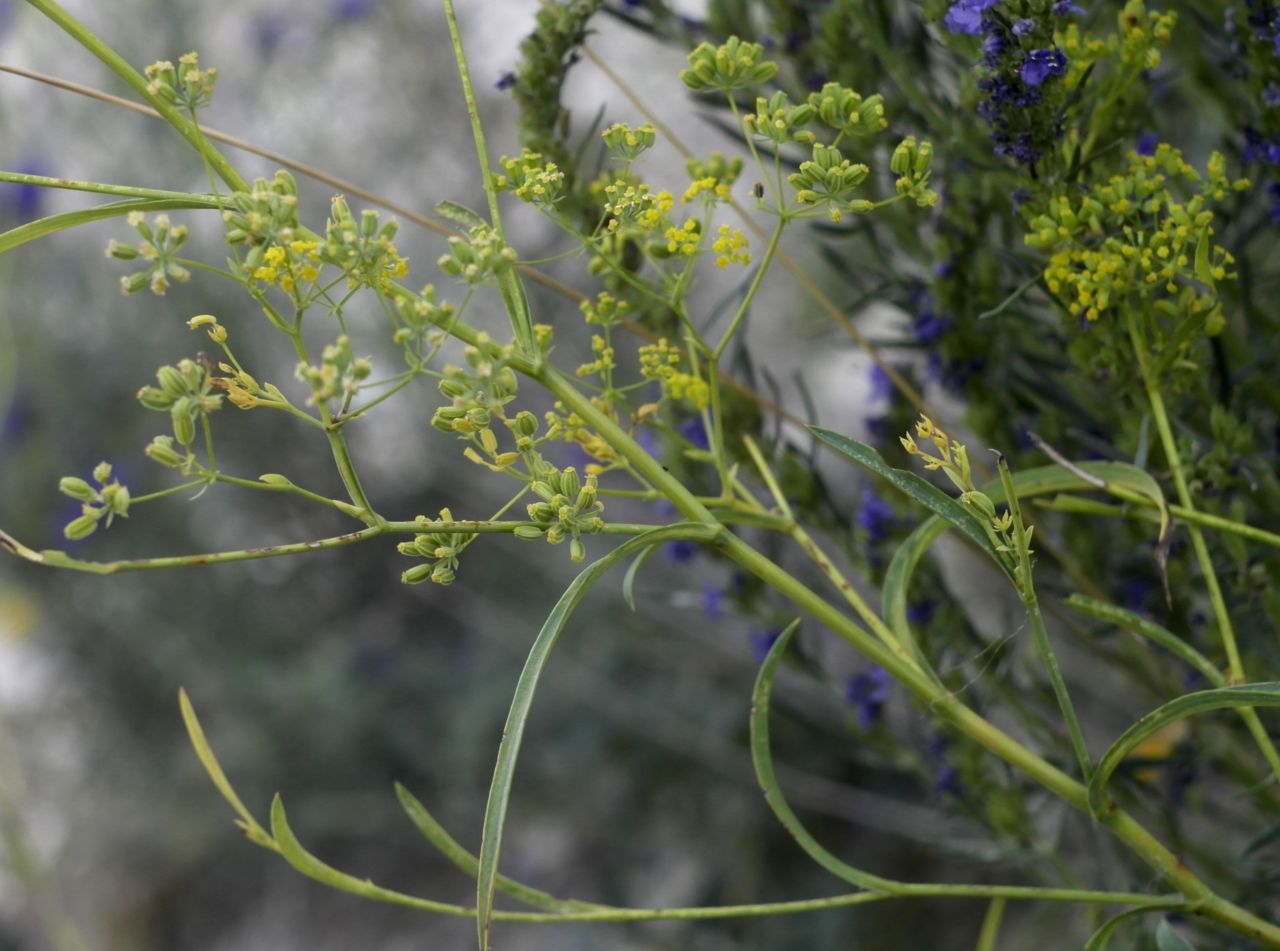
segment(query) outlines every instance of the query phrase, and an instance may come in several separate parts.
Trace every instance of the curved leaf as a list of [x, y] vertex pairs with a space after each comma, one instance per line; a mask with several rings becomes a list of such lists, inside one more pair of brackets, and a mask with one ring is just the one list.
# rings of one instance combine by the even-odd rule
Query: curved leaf
[[901, 544], [895, 552], [886, 571], [882, 587], [881, 608], [884, 619], [901, 643], [908, 647], [917, 661], [932, 676], [936, 677], [910, 629], [907, 613], [910, 582], [920, 561], [928, 549], [945, 530], [948, 524], [939, 517], [934, 516], [919, 525]]
[[31, 241], [90, 222], [125, 215], [133, 211], [151, 212], [165, 210], [218, 208], [217, 203], [211, 198], [206, 201], [194, 199], [138, 199], [116, 202], [87, 209], [61, 213], [35, 220], [0, 234], [0, 253], [4, 253]]
[[[407, 815], [424, 837], [458, 868], [470, 877], [477, 876], [479, 864], [477, 858], [454, 839], [417, 798], [400, 783], [395, 783], [395, 792]], [[526, 886], [500, 874], [496, 880], [496, 889], [535, 908], [558, 913], [577, 911], [610, 910], [610, 906], [575, 900], [562, 900], [540, 890]]]
[[647, 532], [630, 539], [582, 571], [567, 588], [544, 623], [531, 649], [518, 681], [500, 745], [486, 806], [477, 879], [477, 930], [481, 951], [488, 951], [499, 857], [517, 757], [536, 688], [554, 645], [573, 611], [595, 581], [617, 562], [639, 549], [665, 541], [679, 539], [712, 540], [720, 527], [690, 523], [678, 523]]
[[471, 917], [473, 911], [462, 906], [423, 899], [379, 887], [367, 879], [358, 879], [328, 865], [307, 851], [300, 843], [288, 825], [281, 797], [277, 794], [273, 799], [270, 818], [272, 833], [281, 854], [292, 867], [304, 875], [329, 887], [366, 898], [456, 917]]
[[1012, 580], [1013, 572], [1007, 560], [995, 548], [980, 520], [961, 503], [915, 473], [890, 467], [873, 447], [823, 428], [810, 426], [810, 431], [822, 441], [865, 468], [887, 480], [895, 487], [956, 527], [999, 565]]
[[750, 720], [750, 742], [753, 765], [768, 804], [784, 827], [811, 858], [838, 878], [870, 891], [891, 891], [900, 884], [860, 870], [842, 861], [819, 844], [803, 825], [787, 803], [778, 783], [772, 763], [768, 726], [768, 719], [771, 690], [782, 658], [799, 623], [798, 619], [787, 626], [771, 647], [758, 673], [753, 693]]
[[256, 820], [243, 803], [225, 775], [209, 743], [184, 687], [179, 689], [179, 698], [181, 713], [191, 741], [197, 755], [213, 783], [225, 800], [241, 818], [237, 823], [251, 841], [263, 847], [279, 851], [271, 836]]
[[1083, 951], [1106, 951], [1109, 945], [1110, 940], [1118, 929], [1139, 916], [1157, 911], [1164, 911], [1169, 909], [1159, 906], [1147, 906], [1128, 910], [1109, 919], [1093, 933], [1084, 947]]
[[1070, 596], [1065, 603], [1068, 607], [1093, 617], [1110, 622], [1139, 636], [1147, 638], [1170, 652], [1205, 676], [1208, 681], [1218, 687], [1228, 686], [1226, 680], [1219, 670], [1202, 654], [1166, 628], [1123, 608], [1077, 593]]
[[1228, 708], [1273, 707], [1280, 706], [1280, 682], [1266, 682], [1211, 689], [1182, 696], [1145, 715], [1126, 730], [1110, 747], [1099, 762], [1088, 788], [1089, 808], [1096, 817], [1104, 811], [1103, 796], [1108, 780], [1121, 761], [1142, 741], [1170, 723], [1199, 713]]
[[1194, 947], [1180, 933], [1176, 931], [1166, 918], [1161, 920], [1156, 930], [1156, 940], [1159, 951], [1195, 951]]
[[647, 559], [658, 549], [655, 544], [643, 550], [636, 556], [628, 567], [624, 576], [622, 590], [625, 601], [633, 612], [636, 610], [634, 595], [634, 582], [639, 570]]

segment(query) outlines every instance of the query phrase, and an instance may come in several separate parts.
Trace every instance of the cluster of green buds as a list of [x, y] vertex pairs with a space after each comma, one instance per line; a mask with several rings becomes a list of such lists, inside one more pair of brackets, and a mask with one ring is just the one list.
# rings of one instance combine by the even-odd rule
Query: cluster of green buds
[[824, 85], [820, 91], [810, 94], [808, 104], [814, 111], [818, 119], [841, 135], [871, 135], [882, 131], [888, 124], [885, 113], [883, 96], [876, 94], [864, 99], [860, 94], [838, 83], [831, 82]]
[[392, 280], [406, 277], [409, 270], [407, 260], [399, 254], [393, 240], [400, 226], [394, 218], [379, 226], [379, 213], [370, 209], [363, 211], [360, 220], [356, 220], [343, 196], [337, 195], [331, 201], [331, 216], [326, 225], [326, 239], [323, 254], [324, 259], [341, 268], [347, 276], [349, 289], [365, 286], [378, 290], [387, 290]]
[[358, 391], [362, 382], [369, 377], [372, 371], [372, 360], [368, 357], [354, 357], [349, 336], [341, 333], [334, 342], [323, 347], [320, 366], [300, 363], [294, 372], [297, 378], [311, 387], [312, 395], [309, 402], [317, 404], [337, 397], [347, 403]]
[[837, 147], [815, 142], [811, 159], [801, 163], [798, 172], [788, 175], [788, 181], [797, 191], [797, 198], [802, 204], [813, 205], [827, 204], [832, 221], [839, 221], [843, 212], [866, 213], [874, 208], [874, 201], [851, 198], [852, 193], [867, 177], [869, 170], [865, 164], [854, 163], [844, 157]]
[[518, 537], [529, 539], [544, 538], [551, 544], [558, 544], [569, 538], [572, 562], [581, 562], [585, 556], [585, 548], [580, 539], [580, 535], [597, 533], [603, 529], [605, 523], [599, 514], [603, 509], [603, 504], [599, 501], [596, 476], [588, 475], [584, 485], [573, 466], [559, 471], [552, 465], [543, 461], [538, 466], [529, 488], [538, 496], [539, 501], [528, 504], [527, 511], [532, 525], [518, 527], [515, 532]]
[[494, 415], [502, 416], [502, 407], [515, 398], [518, 385], [517, 375], [507, 363], [512, 354], [512, 348], [499, 345], [481, 332], [477, 345], [466, 346], [464, 354], [469, 367], [449, 365], [444, 368], [444, 377], [438, 384], [441, 393], [450, 400], [450, 404], [436, 409], [431, 424], [440, 431], [468, 436], [488, 427]]
[[112, 478], [112, 466], [103, 462], [94, 468], [92, 475], [99, 488], [94, 488], [88, 481], [77, 477], [63, 477], [59, 483], [59, 490], [64, 494], [82, 503], [81, 514], [65, 526], [64, 533], [69, 540], [80, 540], [92, 534], [103, 520], [108, 528], [116, 516], [127, 517], [130, 503], [130, 494], [128, 488]]
[[173, 226], [167, 214], [157, 214], [150, 225], [141, 211], [132, 211], [126, 219], [142, 239], [139, 245], [135, 246], [111, 240], [106, 247], [106, 256], [120, 260], [145, 262], [146, 268], [121, 278], [121, 290], [126, 295], [138, 292], [148, 287], [156, 295], [163, 296], [170, 285], [170, 279], [180, 282], [188, 281], [191, 275], [189, 270], [173, 259], [186, 240], [189, 231], [185, 225]]
[[[941, 471], [960, 492], [959, 501], [976, 515], [988, 533], [996, 550], [1005, 554], [1016, 552], [1013, 535], [1014, 523], [1010, 510], [998, 515], [992, 499], [974, 485], [966, 446], [952, 438], [923, 414], [915, 427], [915, 438], [909, 433], [899, 438], [908, 455], [918, 457], [927, 471]], [[1026, 543], [1030, 543], [1031, 529], [1027, 528]], [[915, 441], [917, 437], [925, 443], [923, 447]]]
[[789, 142], [798, 142], [802, 144], [812, 144], [816, 139], [815, 133], [801, 128], [815, 119], [816, 109], [809, 103], [793, 103], [785, 92], [778, 91], [767, 99], [760, 97], [756, 99], [756, 112], [745, 115], [743, 121], [748, 132], [762, 136], [779, 145]]
[[653, 147], [656, 141], [656, 132], [653, 126], [647, 123], [638, 127], [634, 127], [620, 123], [616, 123], [603, 131], [602, 136], [606, 146], [614, 157], [627, 164], [631, 163], [645, 151]]
[[564, 196], [565, 174], [554, 162], [544, 162], [542, 154], [525, 148], [519, 157], [514, 158], [502, 156], [499, 163], [506, 173], [495, 176], [495, 185], [500, 190], [512, 190], [519, 199], [542, 209], [550, 209]]
[[159, 61], [144, 68], [148, 94], [188, 110], [200, 109], [210, 103], [218, 74], [216, 68], [200, 69], [198, 54], [194, 51], [180, 56], [177, 69], [171, 61]]
[[[413, 540], [398, 544], [398, 551], [402, 554], [411, 557], [430, 559], [429, 563], [417, 565], [402, 573], [401, 580], [407, 584], [417, 584], [428, 580], [441, 585], [451, 584], [455, 579], [459, 564], [459, 554], [475, 535], [467, 533], [426, 532], [415, 536]], [[450, 522], [454, 520], [449, 508], [440, 511], [440, 521]], [[426, 519], [420, 516], [418, 521], [425, 523]]]
[[139, 390], [137, 398], [146, 409], [170, 414], [174, 435], [181, 446], [188, 447], [194, 441], [197, 421], [220, 408], [223, 397], [212, 392], [216, 384], [204, 362], [183, 359], [175, 366], [161, 366], [156, 373], [159, 386], [146, 386]]
[[397, 345], [405, 347], [416, 347], [416, 358], [421, 360], [429, 347], [433, 349], [439, 346], [437, 336], [441, 333], [440, 328], [450, 323], [455, 313], [454, 305], [446, 301], [438, 301], [434, 285], [428, 284], [416, 295], [407, 292], [397, 295], [394, 300], [395, 310], [403, 324], [395, 332], [393, 340]]
[[915, 202], [918, 207], [929, 207], [937, 203], [938, 195], [929, 185], [930, 171], [933, 154], [933, 147], [929, 141], [917, 142], [914, 136], [908, 136], [899, 143], [891, 156], [891, 170], [898, 176], [895, 185], [898, 194]]
[[680, 80], [693, 91], [719, 90], [725, 92], [767, 81], [777, 73], [778, 67], [775, 62], [760, 59], [764, 49], [760, 44], [741, 41], [736, 35], [717, 48], [703, 42], [688, 55], [689, 68], [680, 71]]
[[[1213, 213], [1207, 205], [1248, 187], [1248, 180], [1228, 181], [1221, 153], [1212, 154], [1204, 177], [1183, 160], [1180, 151], [1162, 143], [1153, 156], [1128, 155], [1128, 169], [1078, 195], [1058, 195], [1049, 201], [1044, 211], [1031, 221], [1026, 244], [1053, 252], [1044, 271], [1047, 286], [1074, 314], [1092, 321], [1133, 294], [1149, 297], [1169, 295], [1156, 303], [1157, 309], [1171, 315], [1190, 314], [1202, 317], [1204, 330], [1212, 335], [1224, 327], [1215, 289], [1216, 282], [1233, 277], [1234, 256], [1213, 239]], [[1179, 181], [1198, 190], [1184, 203], [1170, 189]]]
[[223, 212], [227, 243], [234, 245], [246, 244], [250, 246], [242, 267], [250, 276], [262, 265], [265, 252], [269, 246], [285, 246], [298, 238], [297, 195], [296, 181], [290, 173], [280, 169], [271, 180], [257, 178], [249, 192], [236, 192], [230, 196], [230, 208]]
[[714, 151], [705, 159], [691, 157], [686, 160], [685, 168], [691, 180], [696, 181], [709, 178], [720, 184], [732, 186], [740, 176], [744, 165], [742, 157], [727, 158], [720, 152]]
[[498, 233], [486, 225], [479, 225], [470, 229], [467, 237], [454, 236], [449, 239], [450, 253], [441, 256], [438, 260], [438, 266], [447, 274], [469, 285], [475, 286], [489, 283], [501, 269], [511, 266], [518, 258], [517, 252], [506, 244]]

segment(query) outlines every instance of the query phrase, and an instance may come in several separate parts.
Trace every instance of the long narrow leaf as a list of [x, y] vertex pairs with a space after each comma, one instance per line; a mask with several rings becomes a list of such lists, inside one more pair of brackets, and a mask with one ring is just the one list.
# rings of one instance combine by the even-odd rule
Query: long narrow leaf
[[1169, 651], [1202, 674], [1211, 683], [1219, 687], [1227, 686], [1224, 676], [1207, 658], [1170, 631], [1130, 611], [1081, 594], [1072, 594], [1065, 603], [1068, 607], [1093, 617], [1113, 623], [1122, 628], [1150, 640]]
[[271, 822], [272, 834], [283, 857], [298, 872], [329, 887], [365, 898], [456, 917], [471, 917], [472, 910], [461, 906], [419, 898], [379, 887], [367, 879], [359, 879], [329, 866], [304, 848], [289, 827], [281, 798], [277, 794], [272, 801]]
[[126, 215], [133, 211], [148, 212], [166, 210], [217, 208], [217, 203], [213, 199], [203, 200], [193, 198], [189, 199], [133, 199], [75, 211], [61, 213], [35, 220], [0, 234], [0, 253], [4, 253], [31, 241], [90, 222]]
[[[476, 877], [479, 866], [478, 858], [454, 839], [417, 798], [399, 783], [395, 783], [395, 792], [406, 813], [422, 835], [450, 861], [469, 877]], [[562, 900], [540, 890], [526, 886], [500, 874], [496, 880], [496, 889], [532, 907], [551, 912], [561, 913], [575, 911], [608, 910], [610, 906], [574, 900]]]
[[892, 891], [899, 884], [853, 867], [826, 850], [805, 828], [786, 801], [777, 780], [772, 761], [768, 724], [771, 691], [782, 658], [799, 623], [798, 619], [787, 626], [771, 647], [758, 673], [753, 693], [750, 721], [750, 742], [753, 765], [768, 804], [784, 827], [811, 858], [838, 878], [870, 891]]
[[710, 540], [717, 530], [713, 527], [692, 523], [680, 523], [637, 535], [585, 569], [574, 580], [558, 601], [535, 640], [519, 678], [500, 744], [493, 778], [487, 800], [477, 876], [477, 931], [481, 951], [488, 951], [499, 858], [516, 763], [524, 731], [538, 683], [555, 643], [573, 611], [595, 581], [617, 562], [639, 549], [669, 540], [682, 539]]
[[1121, 761], [1146, 738], [1169, 724], [1196, 714], [1224, 708], [1280, 707], [1280, 681], [1233, 686], [1197, 692], [1180, 697], [1143, 716], [1124, 732], [1105, 753], [1089, 783], [1088, 798], [1091, 812], [1097, 817], [1105, 810], [1103, 797], [1108, 780]]
[[1100, 926], [1089, 939], [1084, 947], [1084, 951], [1106, 951], [1110, 941], [1118, 929], [1139, 916], [1157, 911], [1165, 911], [1170, 909], [1157, 906], [1148, 906], [1131, 909], [1121, 913], [1109, 919]]

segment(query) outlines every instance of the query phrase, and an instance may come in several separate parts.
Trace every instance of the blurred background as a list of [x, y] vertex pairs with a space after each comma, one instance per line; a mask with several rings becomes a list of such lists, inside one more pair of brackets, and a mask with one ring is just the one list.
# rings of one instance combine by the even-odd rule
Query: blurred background
[[[563, 550], [495, 538], [471, 550], [453, 587], [400, 585], [404, 561], [388, 541], [295, 559], [103, 578], [0, 562], [0, 949], [161, 949], [178, 951], [468, 947], [474, 925], [366, 902], [318, 887], [243, 839], [188, 746], [175, 695], [185, 685], [234, 784], [263, 821], [272, 792], [281, 791], [301, 839], [330, 864], [409, 893], [470, 904], [474, 886], [433, 852], [399, 809], [390, 784], [403, 781], [466, 846], [475, 849], [500, 729], [526, 649], [572, 571]], [[749, 693], [764, 632], [725, 598], [737, 579], [687, 551], [671, 550], [645, 568], [638, 613], [627, 611], [614, 578], [581, 607], [542, 688], [520, 768], [504, 859], [506, 873], [563, 896], [636, 905], [723, 903], [828, 895], [838, 891], [777, 828], [755, 785], [745, 744]], [[57, 481], [108, 460], [135, 495], [173, 483], [141, 450], [167, 423], [133, 399], [158, 367], [200, 349], [184, 322], [195, 313], [216, 313], [268, 377], [290, 379], [293, 360], [233, 286], [202, 276], [162, 297], [119, 295], [122, 264], [102, 258], [108, 239], [129, 240], [124, 222], [109, 220], [0, 255], [0, 526], [26, 543], [97, 559], [216, 550], [322, 537], [346, 529], [334, 515], [270, 495], [214, 489], [197, 501], [174, 496], [79, 544], [61, 537], [76, 505], [56, 491]], [[221, 74], [205, 123], [303, 160], [423, 212], [445, 197], [481, 207], [472, 147], [439, 4], [404, 0], [318, 0], [206, 3], [195, 0], [80, 0], [65, 5], [138, 67], [194, 49]], [[884, 875], [925, 875], [915, 843], [951, 837], [959, 863], [977, 828], [930, 812], [928, 781], [881, 772], [853, 740], [858, 712], [843, 696], [856, 662], [829, 643], [829, 667], [779, 682], [778, 746], [789, 791], [830, 845], [853, 850]], [[49, 175], [204, 191], [205, 171], [165, 125], [6, 73], [0, 76], [0, 167]], [[506, 499], [427, 424], [438, 395], [424, 384], [386, 405], [351, 434], [363, 477], [382, 510], [403, 518], [449, 506], [461, 517], [482, 517]], [[879, 907], [793, 919], [604, 928], [503, 926], [503, 948], [898, 948]], [[327, 495], [340, 492], [325, 445], [284, 419], [227, 410], [216, 420], [222, 466], [245, 477], [278, 470]], [[514, 106], [497, 85], [533, 22], [536, 2], [459, 3], [493, 154], [517, 152]], [[732, 146], [680, 105], [682, 55], [602, 17], [596, 46], [697, 145]], [[124, 94], [107, 70], [24, 3], [0, 0], [0, 61]], [[603, 106], [607, 122], [640, 118], [589, 64], [574, 69], [566, 97], [583, 129]], [[91, 195], [0, 185], [3, 227], [96, 202]], [[410, 224], [397, 239], [420, 284], [434, 279], [440, 238]], [[515, 211], [510, 226], [525, 258], [566, 249], [536, 218]], [[189, 255], [217, 264], [225, 254], [214, 216], [188, 213]], [[972, 934], [981, 909], [950, 907], [950, 922], [912, 921], [917, 946], [938, 947], [951, 927]], [[847, 374], [833, 426], [856, 427], [863, 374]], [[300, 179], [304, 220], [319, 228], [333, 189]], [[539, 319], [573, 328], [577, 308], [539, 296]], [[394, 360], [372, 312], [356, 349]], [[271, 175], [272, 164], [231, 151], [246, 176]], [[805, 348], [774, 349], [780, 379]], [[592, 279], [572, 263], [557, 273], [586, 292]]]

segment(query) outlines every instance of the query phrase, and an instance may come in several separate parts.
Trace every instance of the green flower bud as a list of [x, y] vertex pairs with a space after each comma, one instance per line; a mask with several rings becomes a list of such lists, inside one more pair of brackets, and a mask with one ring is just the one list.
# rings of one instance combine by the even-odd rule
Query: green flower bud
[[106, 256], [115, 258], [121, 260], [132, 260], [138, 257], [139, 253], [138, 249], [131, 245], [123, 244], [113, 239], [109, 241], [106, 250]]
[[98, 492], [91, 487], [86, 481], [77, 477], [64, 477], [59, 482], [59, 491], [66, 495], [83, 502], [96, 502], [99, 498]]
[[[86, 513], [67, 524], [64, 529], [64, 536], [71, 540], [81, 540], [92, 534], [96, 529], [99, 515]], [[102, 510], [91, 510], [100, 512]]]
[[176, 401], [170, 409], [171, 419], [175, 436], [180, 444], [188, 446], [195, 440], [194, 402], [186, 397]]
[[183, 458], [173, 447], [173, 439], [168, 436], [161, 435], [155, 437], [145, 450], [145, 454], [154, 461], [162, 465], [175, 468], [183, 464]]
[[433, 566], [426, 564], [420, 564], [412, 567], [402, 573], [401, 578], [402, 582], [406, 584], [418, 584], [424, 582], [432, 577]]
[[137, 293], [147, 287], [149, 280], [149, 272], [141, 271], [121, 278], [120, 281], [122, 293], [126, 295]]
[[526, 525], [515, 528], [513, 533], [516, 537], [529, 540], [537, 539], [542, 537], [544, 533], [543, 529], [536, 526]]
[[156, 375], [161, 388], [165, 394], [172, 398], [171, 401], [186, 396], [190, 389], [188, 382], [182, 373], [175, 367], [166, 365], [159, 368]]
[[573, 538], [570, 543], [570, 550], [571, 560], [575, 563], [579, 563], [585, 559], [585, 547], [581, 541], [577, 538]]
[[92, 474], [94, 479], [101, 484], [105, 485], [107, 481], [111, 478], [112, 470], [112, 466], [108, 463], [104, 461], [98, 464], [94, 469]]
[[578, 495], [581, 488], [581, 484], [576, 470], [572, 467], [568, 467], [561, 473], [561, 480], [560, 493], [568, 498], [572, 498]]
[[449, 585], [456, 579], [456, 572], [451, 568], [444, 564], [436, 564], [432, 570], [430, 576], [431, 581], [443, 585]]

